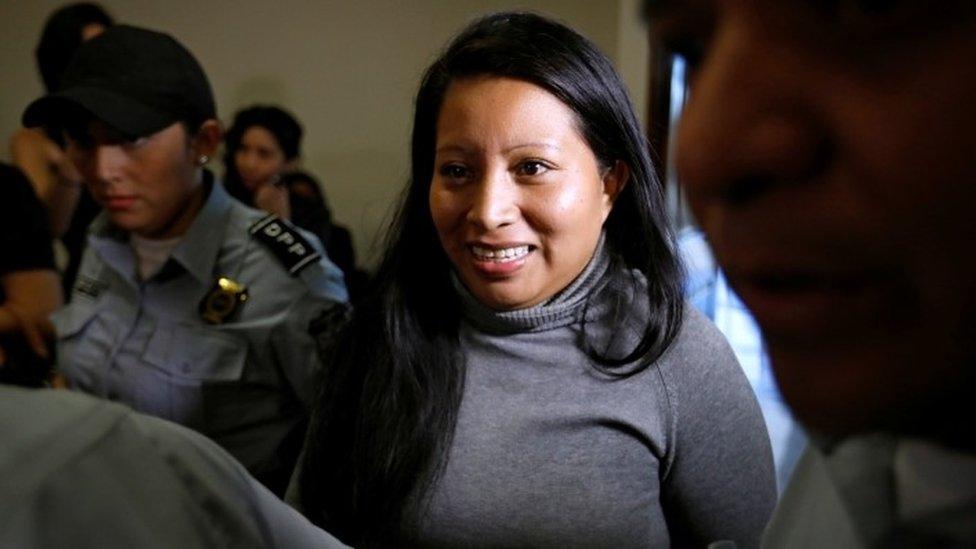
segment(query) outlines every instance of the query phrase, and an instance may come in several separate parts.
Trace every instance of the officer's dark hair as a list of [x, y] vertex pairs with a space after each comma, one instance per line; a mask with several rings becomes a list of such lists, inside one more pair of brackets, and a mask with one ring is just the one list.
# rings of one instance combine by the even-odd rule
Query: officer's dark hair
[[287, 160], [293, 160], [299, 156], [303, 129], [295, 117], [280, 107], [267, 105], [257, 105], [238, 111], [225, 136], [224, 163], [225, 169], [224, 184], [230, 194], [246, 204], [253, 205], [252, 194], [242, 183], [233, 157], [240, 147], [243, 136], [251, 127], [260, 127], [268, 131], [274, 138]]
[[[631, 174], [605, 224], [612, 273], [636, 269], [647, 278], [646, 298], [649, 320], [640, 343], [625, 356], [610, 357], [595, 350], [586, 336], [585, 322], [581, 322], [583, 344], [602, 374], [624, 378], [646, 368], [669, 347], [679, 329], [682, 315], [681, 276], [665, 214], [662, 193], [649, 157], [647, 144], [620, 79], [607, 58], [589, 40], [561, 24], [530, 13], [500, 13], [476, 21], [459, 34], [425, 74], [416, 98], [412, 142], [412, 176], [401, 198], [399, 208], [386, 233], [385, 250], [374, 285], [332, 347], [322, 354], [329, 359], [318, 393], [301, 475], [303, 507], [312, 519], [350, 544], [365, 546], [391, 544], [400, 533], [404, 509], [421, 509], [442, 469], [452, 439], [464, 385], [465, 367], [458, 343], [459, 303], [452, 289], [451, 266], [433, 224], [428, 201], [434, 163], [437, 118], [448, 86], [455, 80], [487, 75], [523, 80], [547, 90], [574, 111], [580, 133], [604, 167], [623, 162]], [[603, 291], [620, 292], [620, 286], [608, 283]], [[617, 324], [634, 321], [622, 313]]]
[[82, 31], [88, 24], [100, 24], [106, 27], [113, 25], [114, 21], [103, 8], [93, 3], [74, 3], [61, 8], [54, 12], [45, 23], [40, 40], [35, 50], [35, 56], [45, 89], [49, 93], [57, 90], [62, 76], [76, 50], [82, 43]]

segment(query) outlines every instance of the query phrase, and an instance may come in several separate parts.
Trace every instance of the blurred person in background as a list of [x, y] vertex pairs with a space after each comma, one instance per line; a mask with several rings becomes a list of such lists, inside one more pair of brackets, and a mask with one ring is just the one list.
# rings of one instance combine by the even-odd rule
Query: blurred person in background
[[278, 107], [257, 105], [238, 111], [226, 133], [224, 159], [224, 185], [230, 195], [247, 205], [266, 211], [286, 220], [291, 220], [292, 215], [288, 190], [282, 185], [282, 176], [296, 168], [300, 157], [303, 128], [293, 115]]
[[0, 163], [0, 382], [29, 386], [41, 386], [47, 377], [53, 357], [53, 331], [48, 316], [62, 304], [62, 296], [58, 276], [55, 270], [50, 235], [45, 210], [25, 176], [17, 168]]
[[[13, 163], [27, 175], [44, 207], [50, 234], [63, 243], [67, 253], [67, 263], [62, 265], [62, 285], [65, 295], [69, 296], [83, 254], [88, 226], [98, 213], [99, 207], [84, 186], [81, 176], [65, 154], [63, 136], [57, 133], [47, 133], [41, 128], [22, 128], [11, 137], [10, 146]], [[99, 5], [91, 3], [75, 3], [63, 7], [54, 12], [45, 23], [40, 40], [35, 51], [38, 68], [46, 91], [50, 94], [58, 88], [65, 69], [80, 45], [100, 34], [115, 22]]]
[[288, 192], [292, 223], [318, 236], [324, 245], [329, 257], [343, 272], [351, 303], [355, 304], [364, 293], [369, 282], [369, 276], [367, 272], [357, 267], [356, 257], [351, 234], [347, 228], [333, 222], [333, 217], [321, 186], [315, 177], [305, 171], [292, 171], [282, 177], [282, 185]]

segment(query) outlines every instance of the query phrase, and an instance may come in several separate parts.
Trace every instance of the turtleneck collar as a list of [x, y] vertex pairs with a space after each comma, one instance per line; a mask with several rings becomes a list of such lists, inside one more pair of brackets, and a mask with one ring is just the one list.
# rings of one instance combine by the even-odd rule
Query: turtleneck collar
[[578, 320], [584, 310], [587, 297], [599, 291], [605, 283], [606, 279], [605, 275], [609, 267], [610, 257], [605, 242], [605, 233], [602, 233], [591, 259], [577, 278], [565, 288], [548, 300], [538, 305], [523, 309], [499, 311], [485, 306], [472, 295], [452, 271], [453, 286], [460, 299], [462, 316], [477, 328], [489, 333], [506, 334], [522, 332], [544, 331], [568, 325]]

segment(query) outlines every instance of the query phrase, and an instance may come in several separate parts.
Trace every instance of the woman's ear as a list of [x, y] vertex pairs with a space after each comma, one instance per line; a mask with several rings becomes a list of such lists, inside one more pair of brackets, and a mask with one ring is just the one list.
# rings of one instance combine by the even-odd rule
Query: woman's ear
[[610, 167], [605, 169], [602, 177], [603, 193], [603, 221], [607, 219], [615, 201], [622, 191], [628, 182], [630, 174], [629, 166], [622, 161], [618, 160]]
[[205, 156], [209, 158], [214, 158], [217, 152], [223, 136], [223, 132], [220, 122], [215, 119], [208, 119], [200, 125], [195, 135], [192, 136], [191, 142], [191, 146], [194, 157]]

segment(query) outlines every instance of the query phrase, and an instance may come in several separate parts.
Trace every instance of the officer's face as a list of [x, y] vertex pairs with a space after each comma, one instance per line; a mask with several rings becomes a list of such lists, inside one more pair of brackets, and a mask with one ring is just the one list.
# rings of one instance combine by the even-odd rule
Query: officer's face
[[149, 238], [169, 238], [181, 235], [187, 230], [202, 202], [203, 192], [196, 163], [197, 155], [182, 123], [175, 123], [154, 134], [132, 141], [121, 137], [107, 125], [98, 120], [90, 120], [80, 128], [76, 127], [67, 132], [69, 156], [77, 167], [96, 201], [104, 207], [113, 224], [122, 229]]
[[945, 417], [972, 396], [976, 356], [976, 213], [976, 18], [972, 2], [860, 1], [736, 0], [682, 2], [661, 0], [655, 31], [687, 55], [692, 66], [691, 93], [678, 133], [678, 168], [694, 210], [730, 280], [763, 327], [781, 390], [800, 417], [818, 430], [839, 434], [878, 427], [931, 434], [949, 426]]

